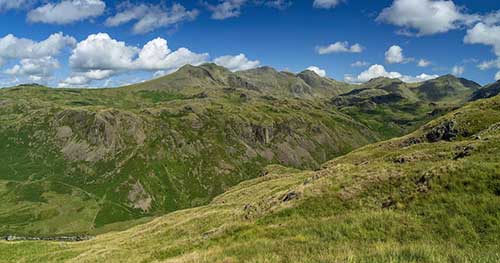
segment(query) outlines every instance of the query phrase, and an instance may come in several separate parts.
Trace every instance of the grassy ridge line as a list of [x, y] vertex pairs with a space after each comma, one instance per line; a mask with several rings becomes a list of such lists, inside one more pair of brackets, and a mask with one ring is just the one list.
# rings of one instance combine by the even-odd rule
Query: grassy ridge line
[[0, 243], [0, 258], [16, 262], [55, 261], [89, 262], [316, 262], [499, 262], [500, 209], [500, 96], [491, 99], [474, 102], [429, 124], [408, 136], [367, 146], [326, 163], [321, 170], [314, 172], [302, 172], [276, 166], [270, 167], [267, 175], [250, 181], [244, 182], [218, 197], [208, 206], [178, 211], [126, 231], [106, 234], [88, 242], [61, 245], [50, 243]]

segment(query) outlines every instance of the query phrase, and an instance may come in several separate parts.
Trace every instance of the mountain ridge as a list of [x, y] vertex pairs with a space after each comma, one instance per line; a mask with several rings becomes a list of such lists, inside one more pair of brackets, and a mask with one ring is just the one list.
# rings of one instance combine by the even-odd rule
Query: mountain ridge
[[[180, 71], [152, 81], [115, 89], [55, 89], [28, 85], [0, 90], [0, 183], [0, 194], [4, 201], [0, 208], [0, 234], [16, 234], [31, 236], [51, 234], [58, 235], [77, 233], [90, 234], [124, 228], [146, 218], [208, 203], [214, 197], [238, 183], [256, 177], [267, 165], [278, 164], [300, 169], [318, 169], [323, 162], [368, 144], [406, 134], [413, 131], [425, 123], [459, 107], [464, 99], [457, 100], [456, 96], [442, 104], [424, 100], [412, 93], [412, 85], [392, 80], [386, 87], [382, 78], [364, 86], [339, 87], [340, 83], [308, 71], [296, 74], [279, 72], [269, 67], [236, 74], [214, 64], [198, 66], [185, 66]], [[337, 105], [331, 101], [340, 97], [351, 99], [354, 103]], [[263, 72], [264, 77], [260, 77], [254, 72]]]
[[92, 240], [61, 248], [58, 244], [34, 242], [0, 243], [0, 256], [8, 260], [47, 261], [156, 261], [179, 262], [262, 261], [294, 262], [303, 260], [316, 261], [408, 262], [413, 261], [431, 262], [456, 261], [462, 262], [483, 259], [487, 262], [498, 261], [500, 215], [496, 211], [500, 201], [499, 153], [500, 149], [500, 95], [490, 98], [469, 103], [428, 123], [414, 132], [404, 136], [366, 146], [327, 162], [316, 171], [302, 171], [279, 166], [268, 166], [260, 177], [240, 183], [217, 197], [208, 205], [176, 212], [121, 232], [104, 234]]

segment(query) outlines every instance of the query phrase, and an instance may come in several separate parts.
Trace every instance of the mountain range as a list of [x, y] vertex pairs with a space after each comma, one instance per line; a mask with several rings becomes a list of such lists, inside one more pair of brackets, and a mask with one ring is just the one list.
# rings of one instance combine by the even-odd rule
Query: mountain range
[[[238, 259], [268, 259], [272, 261], [293, 262], [308, 258], [314, 261], [377, 260], [382, 262], [400, 259], [412, 261], [467, 261], [479, 256], [494, 259], [498, 246], [500, 194], [499, 141], [499, 82], [483, 87], [472, 81], [448, 75], [420, 83], [405, 83], [398, 79], [380, 78], [358, 85], [340, 82], [306, 71], [296, 74], [267, 67], [235, 72], [213, 64], [186, 66], [164, 77], [124, 87], [105, 89], [55, 89], [33, 84], [0, 89], [0, 231], [0, 235], [38, 236], [97, 235], [96, 239], [59, 249], [55, 243], [0, 243], [0, 257], [16, 261], [101, 261], [111, 256], [114, 261], [232, 262]], [[347, 246], [361, 252], [356, 255], [347, 254]]]

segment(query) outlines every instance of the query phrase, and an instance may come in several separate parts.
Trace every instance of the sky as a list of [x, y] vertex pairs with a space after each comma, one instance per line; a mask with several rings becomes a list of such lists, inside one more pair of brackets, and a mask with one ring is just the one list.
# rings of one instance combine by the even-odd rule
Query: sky
[[407, 82], [424, 81], [447, 73], [473, 80], [483, 85], [500, 79], [500, 2], [491, 0], [290, 0], [203, 0], [181, 1], [159, 0], [155, 1], [69, 0], [0, 0], [0, 88], [25, 83], [38, 83], [55, 87], [115, 87], [147, 80], [173, 72], [187, 63], [195, 65], [212, 62], [234, 71], [266, 66], [297, 73], [309, 69], [322, 76], [353, 83], [362, 83], [379, 76], [397, 78]]

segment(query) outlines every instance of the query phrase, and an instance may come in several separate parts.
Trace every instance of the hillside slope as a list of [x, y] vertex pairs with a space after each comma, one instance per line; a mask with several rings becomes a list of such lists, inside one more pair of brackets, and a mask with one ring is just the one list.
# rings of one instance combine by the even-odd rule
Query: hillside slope
[[415, 132], [404, 137], [370, 145], [328, 162], [319, 171], [301, 171], [272, 165], [262, 177], [242, 183], [214, 199], [210, 205], [172, 213], [126, 231], [106, 234], [86, 242], [61, 245], [53, 243], [29, 242], [0, 243], [0, 258], [12, 261], [127, 262], [159, 261], [164, 262], [342, 262], [498, 262], [500, 258], [500, 209], [500, 95], [493, 98], [474, 102], [429, 123]]
[[330, 103], [336, 108], [372, 129], [389, 138], [411, 132], [417, 127], [458, 107], [467, 101], [473, 92], [477, 91], [481, 88], [477, 83], [450, 75], [446, 75], [435, 79], [419, 83], [406, 83], [400, 80], [381, 77], [360, 85], [349, 92], [337, 95], [332, 98]]
[[470, 100], [473, 101], [486, 98], [490, 98], [500, 94], [500, 80], [496, 82], [488, 85], [478, 90], [477, 90], [470, 96]]
[[[125, 228], [161, 214], [208, 203], [212, 198], [238, 183], [256, 177], [267, 164], [281, 164], [298, 168], [318, 168], [324, 161], [380, 139], [378, 134], [344, 114], [325, 107], [320, 94], [335, 94], [341, 91], [329, 85], [335, 81], [322, 78], [311, 72], [303, 72], [298, 76], [273, 70], [271, 76], [253, 73], [253, 78], [244, 78], [212, 63], [197, 67], [187, 65], [174, 73], [161, 78], [127, 87], [112, 89], [53, 89], [37, 85], [26, 85], [0, 90], [0, 198], [0, 235], [14, 234], [36, 236], [75, 234], [91, 234]], [[268, 83], [267, 78], [278, 78], [287, 83], [303, 83], [308, 91], [290, 91], [291, 86], [256, 86], [260, 81]], [[304, 82], [302, 78], [318, 88], [313, 88]]]
[[426, 105], [406, 84], [392, 80], [389, 84], [383, 79], [371, 81], [364, 87], [370, 90], [403, 96], [405, 100], [387, 104], [381, 99], [382, 110], [366, 110], [361, 104], [338, 108], [327, 103], [331, 96], [350, 90], [351, 85], [320, 77], [311, 71], [294, 74], [263, 68], [234, 73], [215, 64], [206, 64], [198, 67], [186, 66], [174, 73], [158, 79], [118, 89], [52, 89], [40, 86], [21, 86], [0, 90], [0, 199], [0, 235], [14, 234], [36, 236], [75, 234], [92, 234], [126, 228], [162, 214], [209, 203], [212, 199], [240, 182], [257, 177], [268, 164], [279, 164], [301, 169], [317, 169], [323, 162], [370, 143], [404, 134], [417, 128], [422, 124], [448, 111], [450, 107], [441, 105], [416, 107], [411, 104]]

